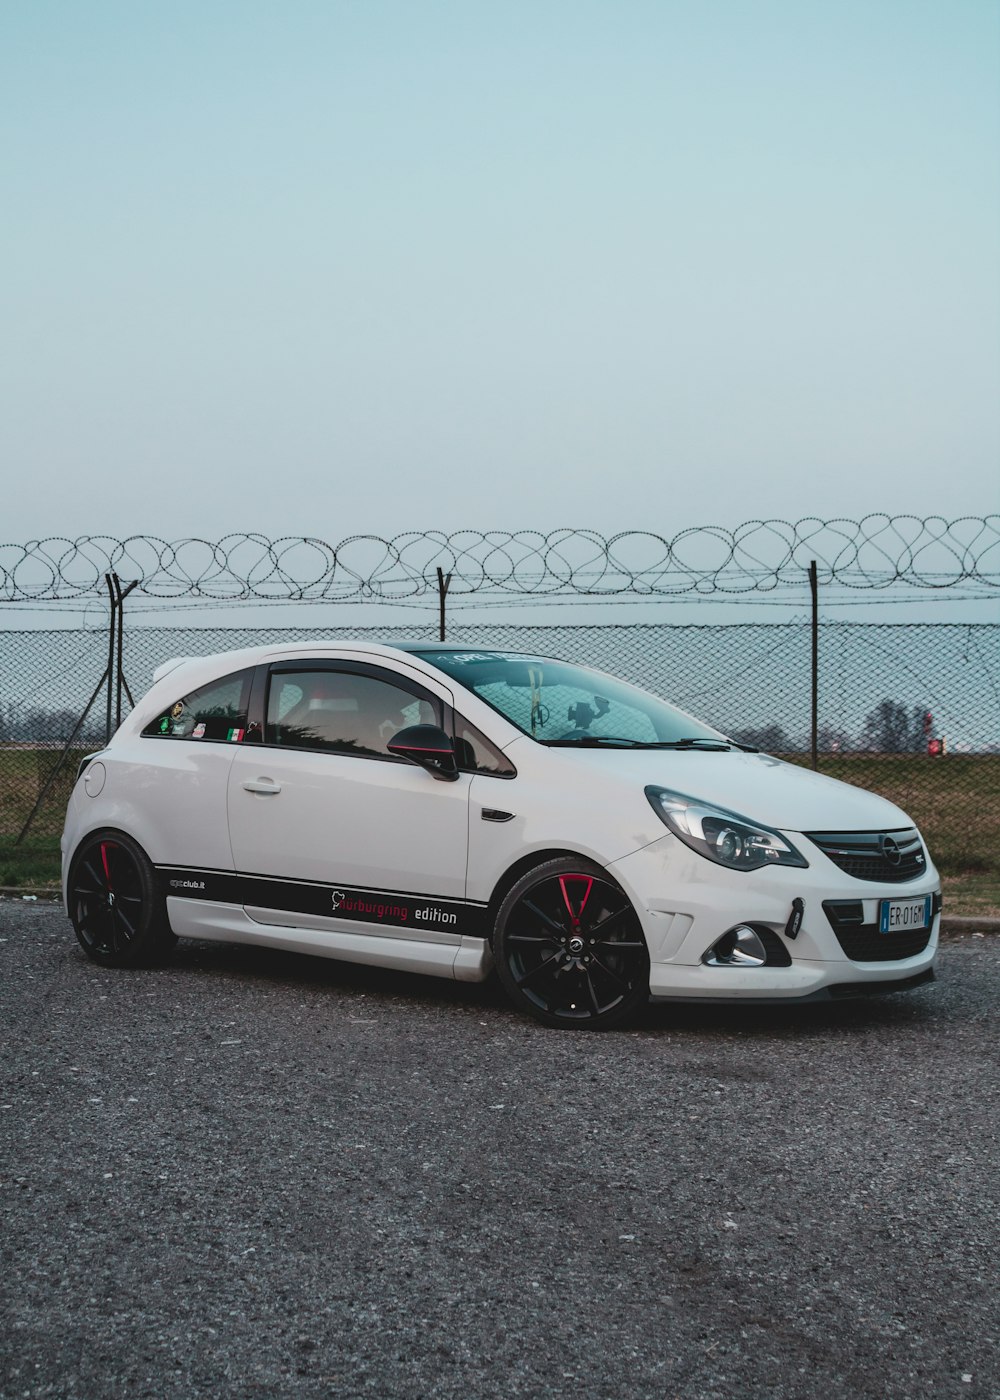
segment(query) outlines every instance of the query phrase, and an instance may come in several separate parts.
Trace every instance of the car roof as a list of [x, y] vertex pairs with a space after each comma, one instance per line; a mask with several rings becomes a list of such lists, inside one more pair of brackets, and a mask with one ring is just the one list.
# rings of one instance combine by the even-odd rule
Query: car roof
[[[347, 657], [388, 661], [395, 654], [406, 668], [450, 687], [456, 682], [422, 653], [458, 653], [477, 649], [467, 645], [427, 642], [385, 642], [374, 637], [362, 639], [317, 636], [310, 639], [259, 644], [249, 647], [195, 656], [175, 656], [154, 669], [153, 685], [137, 703], [121, 729], [126, 733], [139, 730], [159, 708], [182, 690], [193, 689], [231, 672], [260, 664], [307, 658], [312, 653], [337, 652]], [[485, 703], [470, 694], [468, 704], [473, 707]], [[521, 732], [503, 719], [513, 738]], [[479, 718], [470, 711], [468, 718], [481, 723], [486, 713]], [[402, 661], [403, 655], [412, 655], [412, 661]], [[494, 721], [496, 712], [489, 708]]]

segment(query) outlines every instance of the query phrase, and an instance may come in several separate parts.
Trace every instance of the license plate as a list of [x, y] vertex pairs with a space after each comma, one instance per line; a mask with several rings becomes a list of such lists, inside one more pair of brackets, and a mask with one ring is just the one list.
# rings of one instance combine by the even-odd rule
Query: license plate
[[931, 896], [906, 900], [893, 899], [881, 900], [879, 904], [879, 931], [882, 935], [923, 929], [929, 927], [931, 916]]

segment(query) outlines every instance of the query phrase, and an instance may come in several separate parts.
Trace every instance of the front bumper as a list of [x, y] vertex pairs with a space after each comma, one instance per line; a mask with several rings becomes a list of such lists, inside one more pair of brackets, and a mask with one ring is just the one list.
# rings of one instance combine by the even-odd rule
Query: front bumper
[[[650, 995], [655, 999], [714, 1001], [790, 1001], [838, 999], [844, 996], [904, 990], [932, 979], [941, 914], [935, 913], [925, 945], [908, 957], [897, 955], [907, 947], [887, 941], [885, 959], [852, 960], [841, 946], [825, 905], [850, 902], [859, 907], [866, 926], [877, 922], [877, 904], [884, 898], [915, 898], [940, 892], [939, 876], [932, 866], [918, 879], [894, 887], [867, 882], [846, 874], [819, 851], [809, 851], [809, 868], [775, 867], [747, 874], [715, 866], [669, 834], [607, 868], [630, 896], [643, 925], [650, 954]], [[702, 957], [724, 933], [741, 922], [771, 930], [791, 959], [788, 966], [717, 967], [705, 965]], [[786, 932], [794, 898], [802, 900], [804, 910], [800, 931], [793, 939]]]

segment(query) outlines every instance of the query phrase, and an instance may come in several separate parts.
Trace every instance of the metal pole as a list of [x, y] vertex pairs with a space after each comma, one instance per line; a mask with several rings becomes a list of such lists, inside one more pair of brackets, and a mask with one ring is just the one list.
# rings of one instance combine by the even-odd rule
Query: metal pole
[[114, 674], [116, 647], [116, 628], [118, 612], [116, 598], [111, 573], [105, 575], [105, 581], [108, 589], [110, 606], [108, 660], [106, 673], [107, 679], [106, 720], [105, 745], [110, 743], [112, 732], [112, 719], [114, 688]]
[[124, 600], [137, 585], [137, 580], [132, 582], [123, 590], [118, 576], [115, 572], [112, 576], [116, 596], [118, 615], [116, 645], [117, 652], [116, 673], [115, 731], [121, 726], [122, 713], [122, 692], [123, 686], [134, 709], [134, 702], [124, 677], [123, 662]]
[[133, 588], [139, 587], [139, 581], [135, 577], [126, 588], [122, 588], [117, 574], [115, 574], [115, 586], [118, 590], [118, 725], [122, 720], [122, 690], [124, 690], [132, 708], [136, 708], [136, 704], [129, 689], [129, 683], [125, 678], [125, 669], [122, 664], [122, 642], [125, 637], [125, 600]]
[[444, 642], [446, 633], [446, 620], [445, 601], [452, 576], [451, 571], [445, 576], [441, 567], [437, 566], [437, 573], [439, 596], [439, 640]]
[[112, 579], [115, 592], [118, 617], [118, 623], [116, 639], [116, 669], [115, 696], [115, 732], [121, 726], [122, 691], [122, 655], [123, 639], [122, 593], [120, 581], [117, 573], [112, 573]]
[[813, 770], [818, 770], [818, 653], [819, 631], [818, 602], [818, 582], [816, 561], [811, 561], [809, 568], [809, 576], [812, 606], [811, 629], [811, 765]]

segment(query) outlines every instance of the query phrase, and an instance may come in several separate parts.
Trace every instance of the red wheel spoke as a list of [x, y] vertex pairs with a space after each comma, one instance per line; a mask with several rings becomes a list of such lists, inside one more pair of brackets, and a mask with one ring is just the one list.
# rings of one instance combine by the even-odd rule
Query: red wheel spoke
[[[569, 914], [571, 922], [574, 927], [578, 927], [594, 884], [594, 878], [590, 876], [576, 875], [567, 875], [558, 877], [564, 903]], [[569, 881], [578, 884], [583, 884], [585, 888], [579, 903], [579, 908], [574, 911], [573, 902], [568, 887]]]

